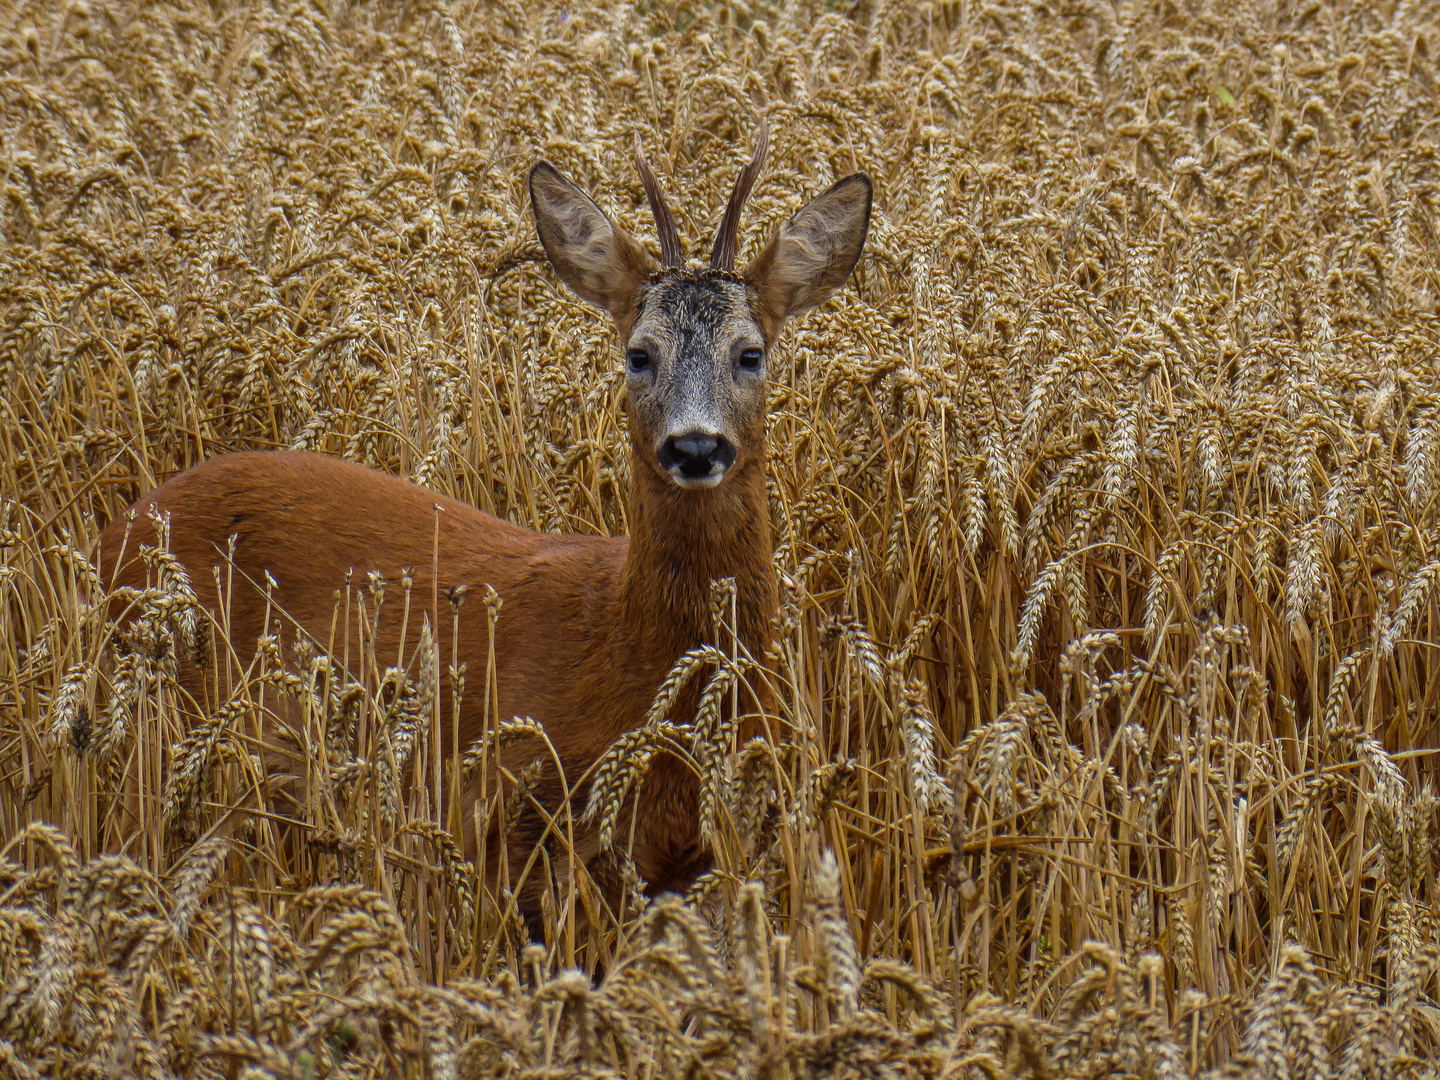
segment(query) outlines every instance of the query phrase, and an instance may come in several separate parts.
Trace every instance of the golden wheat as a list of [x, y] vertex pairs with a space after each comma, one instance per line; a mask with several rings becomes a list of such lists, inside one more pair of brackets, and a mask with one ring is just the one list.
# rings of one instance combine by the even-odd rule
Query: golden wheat
[[[0, 0], [0, 984], [0, 1072], [25, 1076], [803, 1076], [1436, 1076], [1439, 936], [1434, 755], [1440, 691], [1436, 589], [1440, 568], [1440, 7], [1420, 2], [1200, 0], [1181, 5], [760, 0], [326, 4]], [[88, 554], [101, 527], [162, 478], [226, 449], [317, 448], [386, 469], [533, 528], [618, 535], [627, 529], [628, 456], [614, 333], [552, 278], [527, 217], [525, 170], [544, 155], [642, 238], [654, 235], [630, 152], [640, 134], [692, 248], [708, 241], [762, 115], [772, 144], [741, 232], [741, 259], [816, 190], [859, 167], [877, 184], [871, 238], [852, 287], [788, 335], [772, 388], [770, 491], [782, 604], [767, 658], [716, 647], [679, 658], [647, 722], [585, 776], [610, 854], [603, 868], [571, 859], [574, 823], [532, 799], [533, 768], [469, 808], [445, 797], [437, 680], [488, 707], [487, 736], [447, 766], [455, 776], [519, 737], [547, 746], [539, 724], [494, 714], [495, 670], [464, 670], [453, 650], [460, 619], [504, 620], [503, 597], [452, 595], [450, 627], [411, 618], [410, 584], [359, 574], [336, 595], [337, 642], [306, 642], [293, 656], [225, 634], [230, 570], [192, 579], [159, 545], [119, 624]], [[662, 745], [699, 769], [715, 866], [688, 901], [648, 900], [627, 853], [622, 801]], [[506, 858], [495, 890], [454, 843], [469, 816], [513, 841], [526, 814], [545, 827], [523, 873], [541, 888], [541, 926], [522, 924]], [[723, 701], [760, 688], [773, 709], [745, 745]], [[401, 656], [350, 655], [382, 617], [412, 629]], [[668, 723], [667, 706], [694, 679], [707, 704], [693, 726]], [[208, 658], [206, 700], [179, 691], [176, 662]], [[730, 641], [724, 582], [711, 603], [718, 643]], [[624, 884], [615, 911], [591, 870]]]

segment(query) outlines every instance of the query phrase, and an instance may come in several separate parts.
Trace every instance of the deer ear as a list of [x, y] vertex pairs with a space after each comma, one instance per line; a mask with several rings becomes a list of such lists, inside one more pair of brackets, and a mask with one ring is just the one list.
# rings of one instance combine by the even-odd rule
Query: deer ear
[[547, 162], [541, 161], [531, 169], [529, 184], [538, 235], [552, 265], [565, 283], [583, 299], [604, 309], [622, 323], [633, 311], [636, 293], [656, 267], [652, 258], [624, 229], [612, 223], [591, 199]]
[[768, 332], [776, 331], [785, 319], [823, 303], [845, 283], [859, 259], [868, 229], [872, 196], [872, 183], [864, 173], [856, 173], [842, 180], [817, 197], [777, 230], [776, 234], [745, 270], [744, 277], [758, 290]]

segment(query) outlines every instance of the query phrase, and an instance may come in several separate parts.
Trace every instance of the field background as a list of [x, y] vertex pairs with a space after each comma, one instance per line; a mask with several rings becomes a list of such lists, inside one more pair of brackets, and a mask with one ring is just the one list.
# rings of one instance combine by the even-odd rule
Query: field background
[[[2, 2], [0, 15], [0, 807], [0, 1075], [673, 1075], [1178, 1076], [1222, 1067], [1263, 1077], [1436, 1076], [1436, 727], [1440, 704], [1434, 584], [1440, 573], [1440, 6], [1424, 2], [706, 3]], [[208, 574], [184, 583], [158, 557], [140, 642], [110, 628], [86, 556], [101, 527], [165, 477], [224, 450], [304, 446], [375, 465], [537, 529], [612, 534], [626, 531], [622, 378], [613, 328], [560, 287], [535, 241], [523, 178], [544, 155], [647, 243], [654, 233], [630, 154], [639, 131], [692, 252], [707, 244], [763, 114], [772, 148], [742, 228], [742, 259], [811, 194], [859, 167], [876, 181], [875, 214], [863, 262], [842, 295], [790, 328], [773, 368], [771, 506], [786, 602], [777, 653], [784, 737], [711, 777], [726, 822], [718, 867], [690, 903], [601, 916], [585, 876], [551, 882], [544, 947], [524, 948], [503, 897], [481, 896], [421, 784], [356, 782], [387, 739], [425, 739], [434, 664], [448, 665], [449, 610], [411, 672], [340, 687], [317, 657], [281, 658], [234, 641], [232, 697], [208, 711], [180, 698], [170, 678], [177, 651], [219, 633], [194, 619]], [[306, 806], [301, 843], [260, 815], [229, 841], [202, 838], [249, 786], [258, 719], [278, 693], [308, 702], [335, 787]], [[132, 860], [108, 856], [116, 779], [139, 767], [150, 828]], [[356, 708], [382, 718], [358, 746], [343, 725]], [[474, 595], [455, 618], [506, 617]], [[357, 567], [355, 605], [380, 599]], [[385, 618], [411, 598], [388, 581]]]

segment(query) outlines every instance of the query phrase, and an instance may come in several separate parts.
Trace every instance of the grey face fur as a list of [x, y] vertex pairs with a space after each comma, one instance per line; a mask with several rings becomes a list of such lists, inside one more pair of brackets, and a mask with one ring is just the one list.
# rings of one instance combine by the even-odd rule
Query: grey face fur
[[[559, 276], [584, 299], [611, 312], [624, 344], [632, 444], [642, 463], [683, 488], [712, 488], [764, 454], [767, 356], [786, 318], [824, 302], [845, 282], [859, 258], [869, 224], [871, 181], [860, 172], [838, 182], [784, 224], [740, 275], [729, 269], [735, 238], [729, 231], [764, 152], [742, 176], [727, 215], [710, 269], [669, 265], [663, 269], [624, 229], [613, 224], [593, 201], [545, 161], [531, 169], [530, 188], [539, 238]], [[679, 243], [659, 196], [662, 246], [678, 264]], [[641, 158], [642, 177], [654, 184]]]
[[766, 341], [754, 309], [754, 289], [739, 281], [698, 271], [671, 271], [643, 292], [625, 358], [631, 423], [657, 465], [683, 487], [705, 487], [719, 484], [729, 470], [762, 451], [766, 393]]

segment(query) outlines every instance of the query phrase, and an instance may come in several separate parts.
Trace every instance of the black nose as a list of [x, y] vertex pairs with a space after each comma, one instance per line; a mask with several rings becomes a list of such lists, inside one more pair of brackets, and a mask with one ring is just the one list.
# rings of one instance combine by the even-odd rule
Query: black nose
[[733, 465], [736, 455], [735, 447], [722, 436], [693, 432], [680, 436], [667, 438], [658, 455], [661, 466], [667, 471], [679, 471], [682, 476], [692, 479], [702, 479], [711, 475], [717, 465], [723, 471]]

